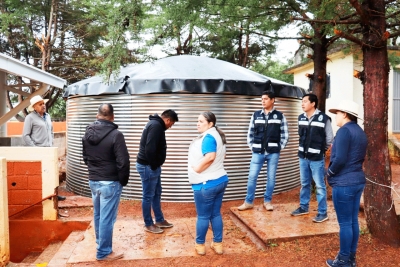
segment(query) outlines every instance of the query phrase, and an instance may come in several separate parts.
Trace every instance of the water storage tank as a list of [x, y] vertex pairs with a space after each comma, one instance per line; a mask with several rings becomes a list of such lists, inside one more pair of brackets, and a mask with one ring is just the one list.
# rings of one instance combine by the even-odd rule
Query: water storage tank
[[[288, 121], [289, 131], [289, 143], [281, 153], [276, 180], [275, 193], [286, 191], [299, 186], [297, 116], [302, 112], [300, 103], [304, 90], [289, 84], [269, 78], [233, 64], [211, 58], [191, 56], [176, 56], [148, 63], [126, 67], [122, 69], [115, 83], [106, 84], [102, 83], [102, 77], [93, 77], [71, 85], [67, 89], [64, 96], [68, 97], [67, 106], [67, 188], [77, 194], [90, 197], [87, 168], [83, 161], [81, 140], [87, 125], [95, 120], [98, 107], [101, 103], [110, 103], [114, 105], [115, 122], [125, 137], [130, 155], [131, 165], [130, 179], [122, 194], [123, 199], [141, 199], [142, 193], [140, 178], [135, 167], [141, 134], [150, 114], [159, 113], [167, 109], [173, 109], [178, 113], [179, 121], [170, 129], [166, 131], [167, 147], [167, 157], [162, 169], [161, 181], [163, 189], [162, 201], [193, 201], [193, 193], [187, 177], [187, 155], [190, 142], [199, 134], [196, 127], [198, 115], [203, 111], [211, 110], [217, 116], [217, 124], [226, 134], [228, 144], [225, 165], [230, 180], [223, 200], [244, 199], [247, 188], [247, 177], [252, 153], [246, 143], [250, 118], [254, 111], [261, 109], [261, 93], [265, 90], [273, 90], [277, 96], [275, 104], [276, 109], [283, 112]], [[265, 190], [266, 180], [265, 167], [258, 178], [256, 197], [262, 197]]]

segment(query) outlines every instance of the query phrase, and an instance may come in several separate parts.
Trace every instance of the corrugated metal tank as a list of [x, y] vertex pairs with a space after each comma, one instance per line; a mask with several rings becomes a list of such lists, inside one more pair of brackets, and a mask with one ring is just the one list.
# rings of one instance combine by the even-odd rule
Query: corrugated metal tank
[[[193, 201], [193, 193], [187, 177], [187, 158], [188, 148], [192, 140], [199, 134], [196, 127], [198, 115], [203, 111], [211, 111], [217, 116], [217, 125], [225, 132], [227, 139], [227, 153], [225, 165], [229, 178], [229, 183], [224, 196], [224, 200], [245, 199], [247, 187], [247, 179], [251, 156], [251, 152], [246, 142], [249, 123], [253, 112], [262, 108], [260, 96], [251, 96], [224, 94], [157, 94], [135, 95], [120, 94], [91, 96], [80, 96], [70, 97], [67, 102], [67, 188], [77, 194], [85, 196], [91, 196], [88, 180], [87, 166], [83, 162], [81, 140], [87, 125], [95, 121], [98, 107], [102, 103], [110, 103], [114, 106], [115, 122], [125, 137], [130, 155], [131, 167], [129, 184], [122, 191], [122, 197], [128, 199], [141, 199], [142, 193], [140, 176], [136, 171], [135, 165], [142, 131], [148, 120], [148, 115], [156, 113], [160, 114], [167, 109], [173, 109], [177, 112], [179, 120], [172, 128], [166, 131], [167, 147], [167, 157], [162, 169], [161, 177], [163, 190], [162, 201], [181, 202]], [[298, 147], [297, 122], [297, 116], [302, 112], [301, 108], [300, 99], [276, 97], [275, 108], [284, 113], [287, 119], [289, 128], [289, 142], [285, 149], [281, 151], [276, 180], [275, 193], [286, 191], [299, 186], [299, 170], [297, 152]], [[257, 182], [256, 197], [263, 197], [267, 177], [264, 167]]]

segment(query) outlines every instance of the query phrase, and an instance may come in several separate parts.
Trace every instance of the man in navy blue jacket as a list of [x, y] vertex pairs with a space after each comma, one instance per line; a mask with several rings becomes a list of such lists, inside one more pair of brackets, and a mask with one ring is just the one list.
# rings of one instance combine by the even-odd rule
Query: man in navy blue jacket
[[110, 104], [101, 104], [98, 110], [97, 120], [87, 127], [84, 137], [82, 138], [83, 152], [83, 160], [88, 167], [89, 175], [89, 184], [91, 189], [94, 212], [94, 219], [97, 250], [96, 259], [103, 261], [110, 261], [122, 258], [124, 253], [113, 252], [112, 247], [112, 237], [114, 224], [116, 220], [122, 189], [128, 182], [130, 171], [130, 162], [127, 148], [123, 134], [117, 130], [118, 126], [113, 123], [114, 119], [113, 106]]
[[[149, 116], [149, 121], [146, 125], [142, 133], [140, 144], [139, 152], [137, 156], [136, 168], [141, 177], [143, 194], [142, 197], [142, 209], [145, 225], [145, 231], [153, 233], [161, 233], [163, 232], [162, 228], [171, 228], [173, 225], [165, 220], [161, 208], [161, 195], [162, 191], [161, 182], [161, 168], [166, 158], [166, 150], [167, 148], [165, 135], [165, 131], [170, 128], [178, 121], [178, 116], [174, 111], [169, 109], [164, 111], [160, 117], [156, 114]], [[151, 213], [151, 209], [153, 209], [156, 224], [155, 225]]]
[[301, 184], [300, 195], [300, 206], [290, 214], [293, 216], [301, 216], [309, 213], [309, 204], [311, 196], [311, 183], [313, 179], [316, 186], [316, 196], [318, 204], [318, 212], [317, 216], [313, 218], [313, 222], [320, 223], [328, 220], [327, 209], [327, 192], [324, 178], [325, 168], [325, 153], [329, 148], [333, 140], [333, 132], [330, 117], [318, 109], [318, 97], [314, 94], [305, 94], [302, 100], [302, 108], [304, 112], [298, 116], [299, 149], [298, 151], [300, 171], [300, 180]]

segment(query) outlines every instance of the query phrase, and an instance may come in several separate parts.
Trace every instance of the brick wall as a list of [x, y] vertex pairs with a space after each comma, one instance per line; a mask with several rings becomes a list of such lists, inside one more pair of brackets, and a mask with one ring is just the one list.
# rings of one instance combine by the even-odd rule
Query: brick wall
[[[42, 200], [42, 170], [40, 161], [34, 162], [27, 162], [7, 161], [7, 174], [8, 196], [9, 216], [10, 216], [38, 202]], [[36, 205], [40, 207], [43, 205], [40, 203]]]
[[[7, 136], [20, 136], [22, 135], [23, 127], [24, 123], [22, 122], [12, 121], [8, 121], [7, 124]], [[55, 133], [60, 132], [65, 132], [66, 130], [66, 123], [65, 121], [63, 122], [52, 122], [53, 126], [53, 130]]]

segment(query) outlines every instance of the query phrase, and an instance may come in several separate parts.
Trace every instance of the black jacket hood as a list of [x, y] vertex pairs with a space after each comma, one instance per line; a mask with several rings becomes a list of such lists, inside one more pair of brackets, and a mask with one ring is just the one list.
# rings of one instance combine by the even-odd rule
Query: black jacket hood
[[164, 120], [156, 113], [153, 115], [149, 115], [149, 120], [154, 120], [159, 121], [162, 126], [165, 132], [167, 130], [166, 127]]
[[99, 119], [92, 124], [88, 126], [87, 127], [84, 138], [92, 145], [96, 145], [100, 143], [100, 141], [104, 139], [109, 133], [118, 128], [118, 125], [114, 124], [113, 122], [101, 119]]

